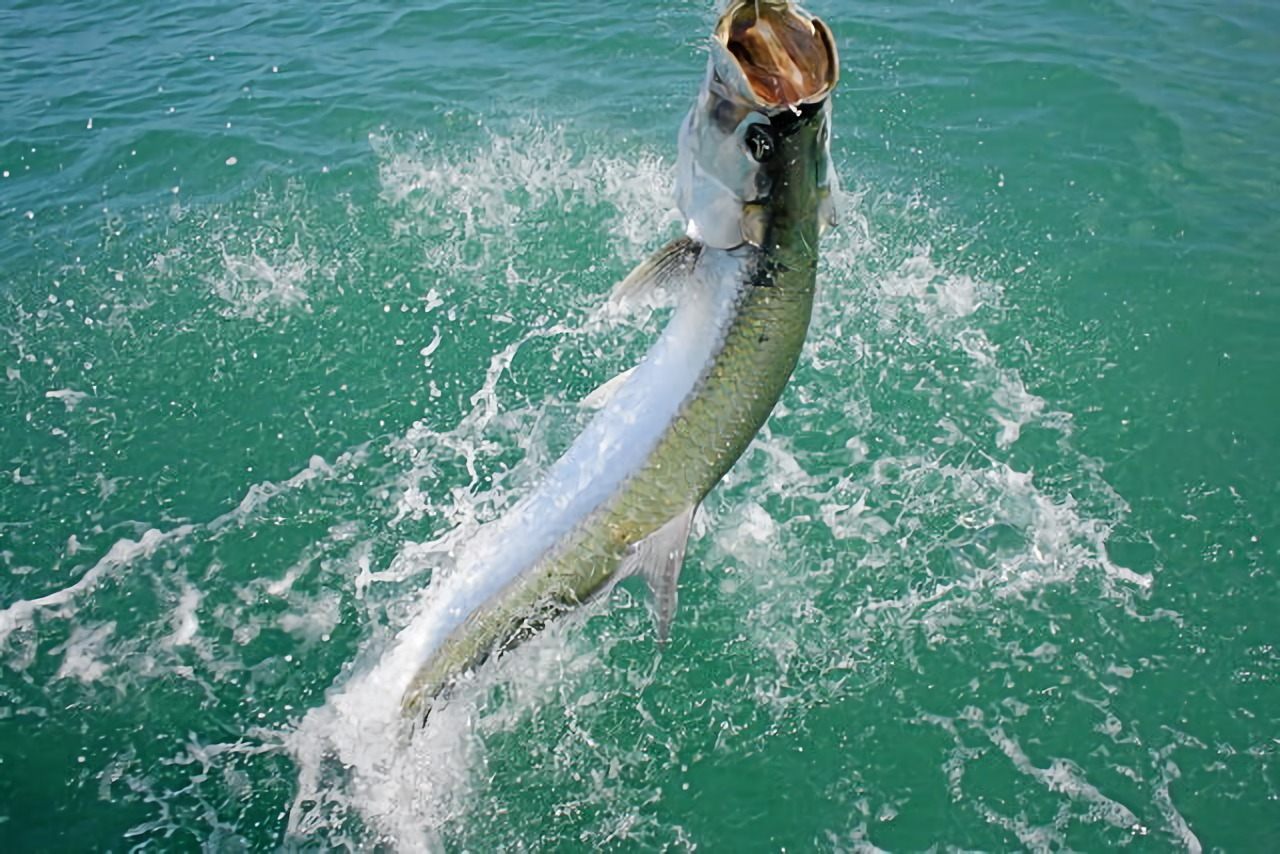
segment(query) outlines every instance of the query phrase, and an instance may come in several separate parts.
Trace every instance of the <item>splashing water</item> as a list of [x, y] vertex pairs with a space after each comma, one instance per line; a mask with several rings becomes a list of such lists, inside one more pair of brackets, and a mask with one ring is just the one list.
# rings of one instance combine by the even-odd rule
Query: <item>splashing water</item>
[[[459, 162], [427, 140], [376, 138], [381, 192], [395, 234], [456, 233], [460, 239], [424, 243], [419, 280], [400, 290], [432, 329], [418, 368], [439, 389], [437, 365], [464, 343], [445, 332], [483, 313], [512, 332], [474, 379], [453, 377], [461, 419], [422, 418], [404, 431], [345, 449], [332, 464], [317, 456], [289, 479], [252, 486], [231, 512], [121, 539], [73, 585], [11, 605], [0, 616], [10, 655], [30, 660], [43, 647], [59, 660], [52, 679], [158, 699], [187, 684], [221, 708], [228, 684], [298, 699], [271, 714], [233, 715], [241, 734], [230, 742], [179, 739], [163, 767], [203, 769], [179, 789], [166, 773], [148, 774], [136, 744], [109, 756], [110, 774], [162, 810], [130, 833], [172, 832], [203, 810], [211, 827], [239, 827], [207, 804], [259, 761], [297, 765], [287, 824], [293, 837], [417, 847], [485, 839], [499, 827], [477, 822], [506, 790], [494, 769], [513, 762], [540, 781], [538, 798], [578, 799], [582, 839], [679, 840], [686, 831], [661, 819], [660, 800], [639, 771], [753, 751], [778, 732], [805, 730], [815, 715], [890, 678], [922, 678], [934, 656], [980, 623], [1017, 636], [1055, 590], [1077, 583], [1095, 586], [1121, 617], [1136, 608], [1151, 578], [1113, 564], [1105, 544], [1126, 507], [1070, 448], [1070, 417], [1028, 392], [1017, 370], [1004, 365], [986, 321], [1001, 316], [1001, 287], [943, 269], [924, 248], [896, 248], [863, 213], [865, 200], [846, 199], [848, 224], [828, 241], [817, 318], [803, 364], [770, 425], [712, 498], [699, 525], [680, 623], [688, 639], [656, 659], [644, 610], [626, 585], [613, 597], [477, 674], [411, 741], [378, 669], [415, 663], [377, 664], [395, 632], [409, 621], [432, 574], [446, 572], [457, 548], [519, 496], [584, 421], [576, 407], [520, 388], [520, 378], [546, 364], [570, 379], [558, 400], [571, 400], [640, 353], [662, 318], [624, 319], [598, 308], [620, 267], [615, 261], [593, 278], [597, 288], [558, 305], [544, 291], [573, 272], [547, 269], [524, 235], [546, 215], [607, 211], [596, 245], [635, 258], [673, 222], [670, 200], [652, 189], [667, 185], [668, 166], [655, 156], [577, 160], [562, 129], [518, 128], [519, 147], [500, 134]], [[281, 199], [262, 197], [261, 231], [214, 231], [208, 249], [225, 272], [211, 283], [209, 304], [222, 317], [269, 323], [324, 309], [320, 292], [344, 287], [340, 266], [313, 298], [300, 285], [328, 262], [289, 231], [307, 232], [296, 188]], [[1106, 513], [1089, 513], [1070, 495], [1051, 493], [1013, 457], [1027, 430], [1055, 434], [1052, 463], [1074, 469]], [[104, 587], [140, 595], [139, 581], [153, 604], [128, 625], [94, 617], [93, 592]], [[361, 653], [332, 655], [342, 672], [328, 689], [323, 668], [290, 677], [307, 651], [338, 644]], [[711, 681], [680, 650], [696, 644], [714, 650]], [[281, 568], [237, 579], [231, 555]], [[510, 305], [531, 299], [544, 313], [530, 325]], [[264, 554], [254, 541], [280, 527], [288, 534]], [[519, 742], [546, 744], [546, 755], [510, 756]], [[506, 255], [500, 298], [474, 276], [490, 281]], [[643, 740], [610, 738], [629, 719]], [[351, 495], [363, 491], [375, 498], [352, 513]], [[547, 740], [549, 729], [567, 724], [571, 735]], [[162, 251], [159, 276], [179, 262]], [[278, 247], [274, 262], [262, 257], [261, 245]], [[956, 732], [949, 717], [930, 724]]]

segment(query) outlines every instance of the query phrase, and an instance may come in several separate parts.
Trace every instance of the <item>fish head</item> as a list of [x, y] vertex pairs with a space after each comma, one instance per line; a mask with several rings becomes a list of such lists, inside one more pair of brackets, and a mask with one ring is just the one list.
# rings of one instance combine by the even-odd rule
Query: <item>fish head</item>
[[707, 72], [700, 93], [681, 130], [676, 199], [687, 222], [689, 236], [708, 246], [726, 249], [761, 241], [761, 217], [797, 191], [820, 199], [829, 185], [829, 97], [837, 82], [839, 69], [834, 37], [825, 23], [786, 0], [731, 0], [720, 17], [711, 40]]

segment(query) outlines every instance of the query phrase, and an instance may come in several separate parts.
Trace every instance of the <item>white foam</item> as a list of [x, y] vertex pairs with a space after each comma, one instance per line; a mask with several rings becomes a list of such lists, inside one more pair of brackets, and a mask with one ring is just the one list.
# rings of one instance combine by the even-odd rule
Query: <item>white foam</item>
[[[390, 135], [371, 135], [370, 142], [379, 159], [384, 199], [406, 212], [398, 227], [410, 231], [426, 230], [431, 239], [423, 248], [428, 266], [454, 276], [463, 272], [507, 268], [509, 281], [519, 281], [509, 259], [522, 248], [511, 237], [519, 220], [545, 208], [559, 215], [571, 204], [586, 206], [608, 202], [615, 213], [609, 231], [616, 255], [632, 263], [658, 247], [661, 237], [680, 223], [672, 192], [672, 175], [669, 161], [648, 151], [622, 157], [597, 154], [580, 157], [566, 139], [565, 128], [529, 121], [501, 133], [488, 129], [486, 143], [463, 152], [451, 151], [426, 135], [410, 142]], [[500, 240], [485, 240], [488, 235], [501, 236]]]
[[302, 253], [297, 242], [281, 250], [267, 251], [265, 255], [255, 251], [242, 255], [234, 254], [224, 250], [222, 254], [223, 270], [221, 275], [210, 279], [209, 284], [215, 294], [227, 304], [226, 315], [257, 320], [267, 319], [277, 312], [300, 306], [306, 308], [309, 298], [304, 286], [312, 272], [313, 264]]
[[[268, 502], [281, 495], [303, 487], [315, 480], [329, 478], [360, 463], [367, 453], [363, 447], [344, 453], [332, 467], [319, 456], [313, 456], [305, 467], [282, 483], [262, 482], [251, 486], [237, 507], [204, 524], [183, 524], [166, 531], [148, 529], [136, 540], [121, 538], [74, 583], [43, 596], [17, 601], [0, 611], [0, 645], [16, 630], [29, 627], [37, 614], [48, 611], [63, 617], [72, 611], [77, 600], [90, 593], [107, 578], [153, 555], [160, 549], [172, 546], [200, 533], [218, 534], [228, 528], [242, 525]], [[183, 588], [170, 645], [181, 645], [195, 637], [188, 634], [201, 594], [193, 588]], [[74, 536], [68, 542], [68, 556], [82, 552], [83, 548]]]
[[212, 531], [217, 531], [225, 526], [242, 523], [276, 497], [298, 489], [314, 481], [332, 478], [340, 472], [360, 463], [368, 453], [363, 445], [344, 453], [333, 467], [318, 455], [313, 455], [306, 466], [282, 482], [265, 481], [250, 485], [236, 508], [213, 519], [205, 526]]
[[1074, 800], [1082, 801], [1091, 806], [1091, 815], [1118, 829], [1139, 833], [1147, 832], [1138, 818], [1128, 807], [1105, 795], [1095, 786], [1088, 782], [1082, 769], [1069, 759], [1057, 758], [1050, 760], [1048, 767], [1041, 767], [1032, 763], [1016, 738], [1011, 736], [1000, 726], [988, 727], [978, 726], [1005, 755], [1019, 772], [1031, 778], [1050, 792], [1062, 794]]
[[113, 621], [95, 625], [80, 625], [73, 627], [70, 639], [49, 652], [64, 655], [55, 679], [74, 678], [85, 684], [99, 681], [108, 670], [109, 664], [104, 661], [106, 643], [115, 631], [117, 624]]
[[73, 584], [44, 596], [28, 600], [21, 600], [0, 611], [0, 644], [16, 629], [29, 625], [35, 614], [43, 610], [57, 609], [69, 604], [78, 596], [90, 591], [100, 583], [105, 576], [129, 565], [140, 558], [149, 557], [162, 545], [180, 540], [190, 535], [196, 528], [191, 525], [183, 525], [166, 532], [150, 528], [136, 541], [124, 538], [116, 542], [102, 558]]
[[282, 615], [279, 620], [280, 627], [287, 632], [309, 642], [323, 641], [336, 629], [341, 620], [341, 599], [337, 593], [323, 596], [309, 602], [305, 612], [299, 613], [292, 612]]
[[190, 645], [199, 631], [199, 621], [197, 612], [202, 598], [201, 591], [189, 584], [184, 584], [178, 604], [171, 618], [173, 633], [165, 639], [165, 644], [173, 647]]
[[45, 398], [59, 400], [65, 405], [68, 412], [74, 411], [80, 403], [89, 397], [88, 393], [67, 388], [52, 390], [45, 392]]
[[991, 395], [996, 407], [989, 412], [1001, 428], [995, 443], [1004, 450], [1017, 441], [1024, 426], [1037, 421], [1045, 408], [1045, 402], [1042, 398], [1027, 391], [1021, 378], [1012, 372], [1006, 371], [1000, 373], [997, 386]]

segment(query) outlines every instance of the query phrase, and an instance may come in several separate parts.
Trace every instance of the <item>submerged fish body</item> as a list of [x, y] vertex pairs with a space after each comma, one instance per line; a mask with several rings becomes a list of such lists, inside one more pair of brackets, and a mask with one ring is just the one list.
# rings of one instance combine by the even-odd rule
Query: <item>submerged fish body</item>
[[588, 599], [622, 575], [642, 571], [653, 588], [660, 636], [664, 636], [675, 605], [675, 586], [695, 508], [740, 456], [765, 421], [790, 377], [805, 339], [814, 293], [819, 233], [828, 214], [829, 95], [837, 79], [834, 41], [823, 23], [785, 2], [731, 2], [717, 25], [705, 82], [681, 132], [677, 193], [688, 231], [638, 268], [618, 288], [619, 299], [659, 284], [679, 285], [680, 300], [664, 332], [536, 488], [470, 543], [454, 571], [431, 584], [422, 612], [398, 638], [395, 658], [417, 668], [401, 699], [406, 714], [419, 720], [460, 674], [523, 638], [550, 615]]

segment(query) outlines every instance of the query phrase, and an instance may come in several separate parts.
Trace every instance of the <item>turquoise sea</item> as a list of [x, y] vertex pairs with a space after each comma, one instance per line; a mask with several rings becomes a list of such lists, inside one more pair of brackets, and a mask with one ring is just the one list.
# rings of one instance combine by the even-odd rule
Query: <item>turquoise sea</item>
[[[671, 194], [677, 128], [701, 80], [712, 0], [154, 3], [8, 0], [0, 19], [0, 850], [57, 850], [987, 850], [1276, 851], [1280, 839], [1280, 5], [1264, 0], [812, 1], [839, 37], [843, 78], [835, 100], [834, 156], [842, 185], [842, 226], [826, 238], [815, 322], [801, 364], [768, 426], [704, 506], [690, 546], [671, 643], [657, 647], [643, 588], [632, 582], [468, 680], [423, 737], [395, 745], [335, 728], [325, 712], [335, 691], [383, 651], [453, 547], [524, 493], [588, 418], [577, 401], [643, 354], [667, 315], [609, 312], [604, 299], [618, 278], [680, 229]], [[340, 737], [377, 761], [348, 761], [332, 749]]]

